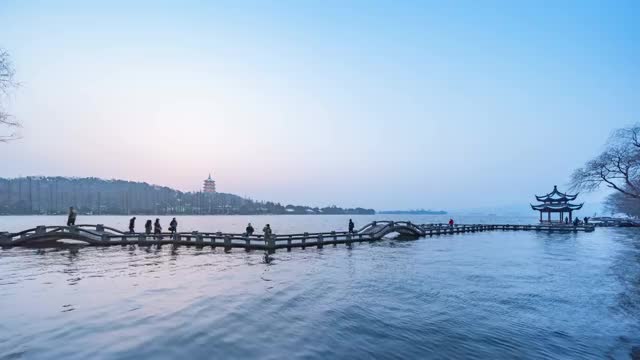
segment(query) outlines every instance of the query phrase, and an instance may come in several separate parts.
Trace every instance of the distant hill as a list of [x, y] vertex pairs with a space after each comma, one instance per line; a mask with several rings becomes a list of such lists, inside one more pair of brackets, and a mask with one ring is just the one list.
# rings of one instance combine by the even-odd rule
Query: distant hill
[[421, 210], [390, 210], [377, 212], [380, 214], [399, 214], [420, 215], [445, 215], [448, 213], [445, 211], [438, 211], [419, 209]]
[[0, 178], [0, 215], [17, 214], [67, 214], [69, 206], [73, 206], [82, 214], [107, 214], [111, 215], [134, 214], [157, 214], [161, 215], [182, 214], [298, 214], [302, 215], [345, 214], [375, 214], [375, 210], [361, 208], [345, 209], [334, 206], [323, 208], [283, 204], [267, 201], [257, 201], [226, 193], [183, 192], [163, 186], [154, 185], [143, 182], [135, 182], [120, 180], [108, 180], [95, 178], [43, 177], [33, 177], [8, 178]]

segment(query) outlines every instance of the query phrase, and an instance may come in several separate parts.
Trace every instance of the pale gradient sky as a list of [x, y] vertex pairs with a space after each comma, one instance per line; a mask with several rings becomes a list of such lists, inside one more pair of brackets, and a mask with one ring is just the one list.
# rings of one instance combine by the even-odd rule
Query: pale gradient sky
[[459, 1], [455, 2], [369, 1], [46, 1], [0, 0], [0, 46], [11, 52], [21, 87], [9, 100], [9, 108], [24, 125], [22, 140], [0, 147], [0, 176], [53, 175], [119, 178], [171, 186], [183, 190], [197, 190], [211, 170], [221, 191], [287, 203], [373, 207], [377, 209], [434, 208], [455, 209], [527, 203], [537, 194], [566, 183], [573, 169], [599, 152], [612, 130], [640, 120], [640, 1]]

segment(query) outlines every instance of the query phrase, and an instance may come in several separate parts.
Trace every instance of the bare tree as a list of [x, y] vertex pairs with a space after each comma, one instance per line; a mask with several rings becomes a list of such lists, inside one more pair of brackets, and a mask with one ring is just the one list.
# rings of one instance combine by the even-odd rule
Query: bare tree
[[[607, 143], [605, 151], [594, 159], [586, 163], [584, 167], [578, 169], [573, 173], [571, 181], [573, 190], [594, 191], [603, 185], [616, 191], [609, 199], [607, 205], [612, 209], [626, 210], [638, 207], [640, 203], [640, 123], [633, 126], [615, 131]], [[622, 197], [628, 200], [622, 201]]]
[[[14, 79], [15, 71], [11, 62], [9, 54], [6, 50], [0, 48], [0, 99], [7, 97], [12, 89], [18, 86]], [[11, 115], [5, 112], [1, 102], [0, 103], [0, 126], [2, 126], [14, 129], [20, 127], [20, 123], [14, 119]], [[0, 135], [0, 142], [6, 142], [18, 138], [17, 132], [11, 132], [8, 134], [4, 134]]]
[[622, 213], [628, 215], [626, 216], [639, 217], [640, 215], [640, 201], [633, 198], [625, 195], [619, 192], [615, 192], [609, 196], [606, 200], [604, 204], [606, 209], [612, 213]]

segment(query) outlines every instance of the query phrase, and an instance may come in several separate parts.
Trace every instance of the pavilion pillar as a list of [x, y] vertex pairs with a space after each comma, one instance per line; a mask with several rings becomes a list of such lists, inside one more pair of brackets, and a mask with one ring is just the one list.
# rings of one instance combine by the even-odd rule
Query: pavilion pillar
[[551, 212], [548, 212], [548, 222], [551, 222]]
[[540, 221], [542, 224], [542, 211], [538, 212], [540, 213]]
[[570, 223], [574, 222], [572, 220], [572, 212], [570, 209], [569, 214], [569, 223]]

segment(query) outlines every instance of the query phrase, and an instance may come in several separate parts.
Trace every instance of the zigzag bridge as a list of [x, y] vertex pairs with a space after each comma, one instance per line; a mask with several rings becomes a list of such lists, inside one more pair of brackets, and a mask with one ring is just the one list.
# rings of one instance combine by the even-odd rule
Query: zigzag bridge
[[389, 234], [396, 233], [406, 238], [414, 238], [488, 231], [536, 231], [559, 232], [592, 232], [596, 228], [592, 225], [520, 225], [498, 224], [476, 224], [451, 226], [444, 224], [416, 224], [406, 221], [373, 221], [355, 232], [337, 231], [316, 233], [274, 234], [270, 236], [226, 233], [218, 232], [212, 233], [195, 231], [191, 232], [150, 234], [125, 232], [102, 225], [50, 226], [40, 226], [16, 233], [0, 233], [0, 246], [5, 247], [28, 246], [48, 247], [61, 245], [60, 240], [75, 240], [89, 246], [136, 245], [162, 245], [166, 244], [221, 247], [228, 251], [234, 248], [242, 248], [246, 250], [266, 250], [270, 252], [280, 249], [304, 248], [308, 246], [321, 248], [325, 245], [345, 244], [349, 246], [355, 242], [368, 242], [380, 240]]

